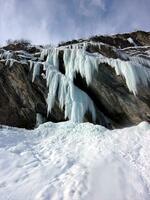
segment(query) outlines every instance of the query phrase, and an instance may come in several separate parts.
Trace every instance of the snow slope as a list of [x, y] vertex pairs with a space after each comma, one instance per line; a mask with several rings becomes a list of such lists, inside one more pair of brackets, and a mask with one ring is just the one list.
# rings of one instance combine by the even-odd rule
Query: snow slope
[[150, 200], [150, 125], [144, 122], [134, 127], [111, 131], [101, 126], [95, 125], [89, 123], [77, 124], [69, 122], [65, 122], [56, 124], [49, 122], [40, 126], [34, 130], [27, 130], [1, 126], [0, 131], [0, 199], [3, 200], [63, 200], [124, 200]]

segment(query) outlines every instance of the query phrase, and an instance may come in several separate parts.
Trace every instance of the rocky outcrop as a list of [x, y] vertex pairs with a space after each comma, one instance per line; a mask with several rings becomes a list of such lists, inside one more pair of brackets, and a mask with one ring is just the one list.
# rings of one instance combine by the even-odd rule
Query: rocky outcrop
[[32, 84], [32, 74], [29, 70], [29, 66], [25, 64], [18, 63], [14, 63], [12, 67], [6, 66], [4, 62], [1, 61], [0, 64], [0, 118], [0, 123], [11, 126], [27, 128], [34, 128], [36, 124], [36, 113], [40, 113], [42, 116], [46, 116], [48, 121], [49, 120], [56, 122], [64, 120], [63, 114], [59, 108], [57, 101], [52, 111], [50, 116], [47, 117], [47, 109], [46, 100], [47, 94], [47, 90], [44, 79], [38, 79]]
[[[22, 44], [16, 43], [18, 44], [10, 44], [2, 49], [0, 51], [1, 55], [6, 51], [12, 55], [1, 56], [0, 64], [0, 123], [2, 124], [19, 127], [29, 128], [34, 128], [36, 124], [36, 116], [38, 112], [46, 121], [57, 122], [67, 120], [64, 116], [64, 109], [60, 109], [59, 103], [57, 98], [55, 98], [54, 106], [49, 114], [47, 114], [47, 104], [46, 102], [48, 91], [45, 78], [45, 72], [41, 66], [40, 69], [40, 73], [36, 77], [34, 82], [32, 82], [32, 76], [33, 70], [30, 69], [30, 60], [43, 62], [40, 57], [40, 53], [43, 47], [41, 46], [35, 46]], [[116, 75], [115, 69], [107, 63], [102, 63], [98, 65], [98, 70], [94, 70], [94, 74], [92, 76], [92, 82], [88, 85], [85, 78], [80, 73], [76, 72], [76, 75], [73, 80], [74, 84], [88, 95], [92, 100], [95, 106], [96, 114], [96, 120], [94, 123], [103, 125], [109, 128], [124, 127], [138, 123], [142, 121], [150, 121], [150, 82], [147, 86], [140, 84], [138, 86], [138, 93], [135, 95], [128, 89], [125, 78], [121, 75]], [[90, 53], [97, 53], [105, 57], [115, 59], [119, 59], [123, 61], [129, 60], [129, 57], [138, 57], [150, 60], [150, 33], [140, 31], [134, 33], [111, 36], [97, 36], [93, 37], [88, 40], [71, 41], [60, 45], [59, 56], [59, 70], [61, 74], [65, 74], [66, 70], [63, 58], [64, 50], [60, 47], [71, 46], [79, 43], [88, 42], [90, 43], [86, 47], [86, 51]], [[84, 117], [84, 121], [94, 122], [93, 121], [91, 113], [87, 111]], [[146, 65], [147, 69], [150, 70], [149, 65]], [[10, 60], [10, 65], [8, 61], [8, 60]], [[11, 60], [13, 61], [11, 65]]]
[[[134, 44], [130, 42], [129, 38], [132, 38], [138, 46], [149, 46], [150, 44], [150, 32], [140, 31], [136, 31], [136, 32], [120, 34], [112, 35], [111, 36], [107, 35], [99, 35], [93, 36], [89, 38], [88, 41], [99, 42], [112, 46], [116, 47], [117, 48], [121, 48], [133, 47], [134, 45]], [[64, 42], [60, 43], [60, 46], [64, 46], [78, 43], [79, 42], [87, 41], [87, 40], [81, 39], [79, 40], [74, 40], [66, 42]]]

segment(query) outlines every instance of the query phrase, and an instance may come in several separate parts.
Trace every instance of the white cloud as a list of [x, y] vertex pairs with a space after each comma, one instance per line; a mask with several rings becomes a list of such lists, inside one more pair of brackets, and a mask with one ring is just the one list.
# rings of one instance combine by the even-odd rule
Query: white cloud
[[16, 0], [0, 0], [0, 6], [1, 10], [0, 15], [0, 43], [3, 43], [10, 38], [12, 39], [16, 39], [23, 38], [32, 40], [35, 44], [42, 43], [46, 43], [50, 42], [50, 39], [55, 42], [55, 37], [52, 37], [49, 29], [48, 24], [52, 24], [56, 21], [55, 20], [53, 16], [55, 15], [54, 11], [51, 8], [50, 12], [51, 14], [52, 15], [48, 14], [48, 9], [46, 1], [40, 1], [44, 3], [40, 3], [34, 0], [31, 1], [26, 4], [22, 4]]
[[107, 34], [133, 30], [136, 28], [144, 29], [146, 30], [150, 29], [150, 24], [149, 22], [150, 14], [149, 10], [150, 6], [150, 0], [112, 0], [110, 5], [110, 1], [106, 0], [38, 0], [0, 0], [0, 43], [4, 43], [8, 38], [15, 39], [24, 38], [32, 40], [35, 44], [49, 43], [51, 42], [56, 43], [62, 41], [80, 37], [86, 37], [90, 35], [101, 34]]
[[100, 10], [104, 10], [105, 8], [105, 4], [104, 0], [79, 0], [79, 11], [81, 15], [90, 16], [92, 16], [94, 14], [95, 10], [96, 7], [100, 9]]
[[106, 8], [105, 7], [105, 1], [103, 0], [91, 0], [91, 5], [97, 6], [101, 8], [102, 9]]

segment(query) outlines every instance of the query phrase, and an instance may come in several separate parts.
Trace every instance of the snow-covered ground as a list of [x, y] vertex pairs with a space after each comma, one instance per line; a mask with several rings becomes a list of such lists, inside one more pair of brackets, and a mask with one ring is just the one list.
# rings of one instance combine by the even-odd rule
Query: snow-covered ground
[[89, 123], [81, 124], [75, 124], [70, 122], [66, 122], [55, 124], [50, 122], [42, 125], [38, 128], [34, 130], [29, 130], [6, 127], [0, 127], [0, 200], [64, 200], [126, 200], [150, 200], [150, 125], [144, 122], [134, 127], [110, 131], [101, 126], [93, 125]]

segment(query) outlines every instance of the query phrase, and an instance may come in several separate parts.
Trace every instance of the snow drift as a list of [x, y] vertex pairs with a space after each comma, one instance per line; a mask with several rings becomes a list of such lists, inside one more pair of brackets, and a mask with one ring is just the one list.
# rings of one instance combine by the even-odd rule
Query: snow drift
[[67, 200], [112, 200], [112, 198], [116, 200], [149, 200], [150, 198], [150, 137], [150, 125], [144, 122], [134, 127], [111, 131], [101, 126], [95, 125], [89, 123], [81, 124], [77, 124], [69, 122], [60, 123], [56, 124], [49, 122], [40, 126], [34, 130], [30, 130], [20, 129], [2, 126], [0, 130], [0, 200], [10, 200], [31, 200], [35, 199], [40, 200], [58, 200], [62, 199]]

